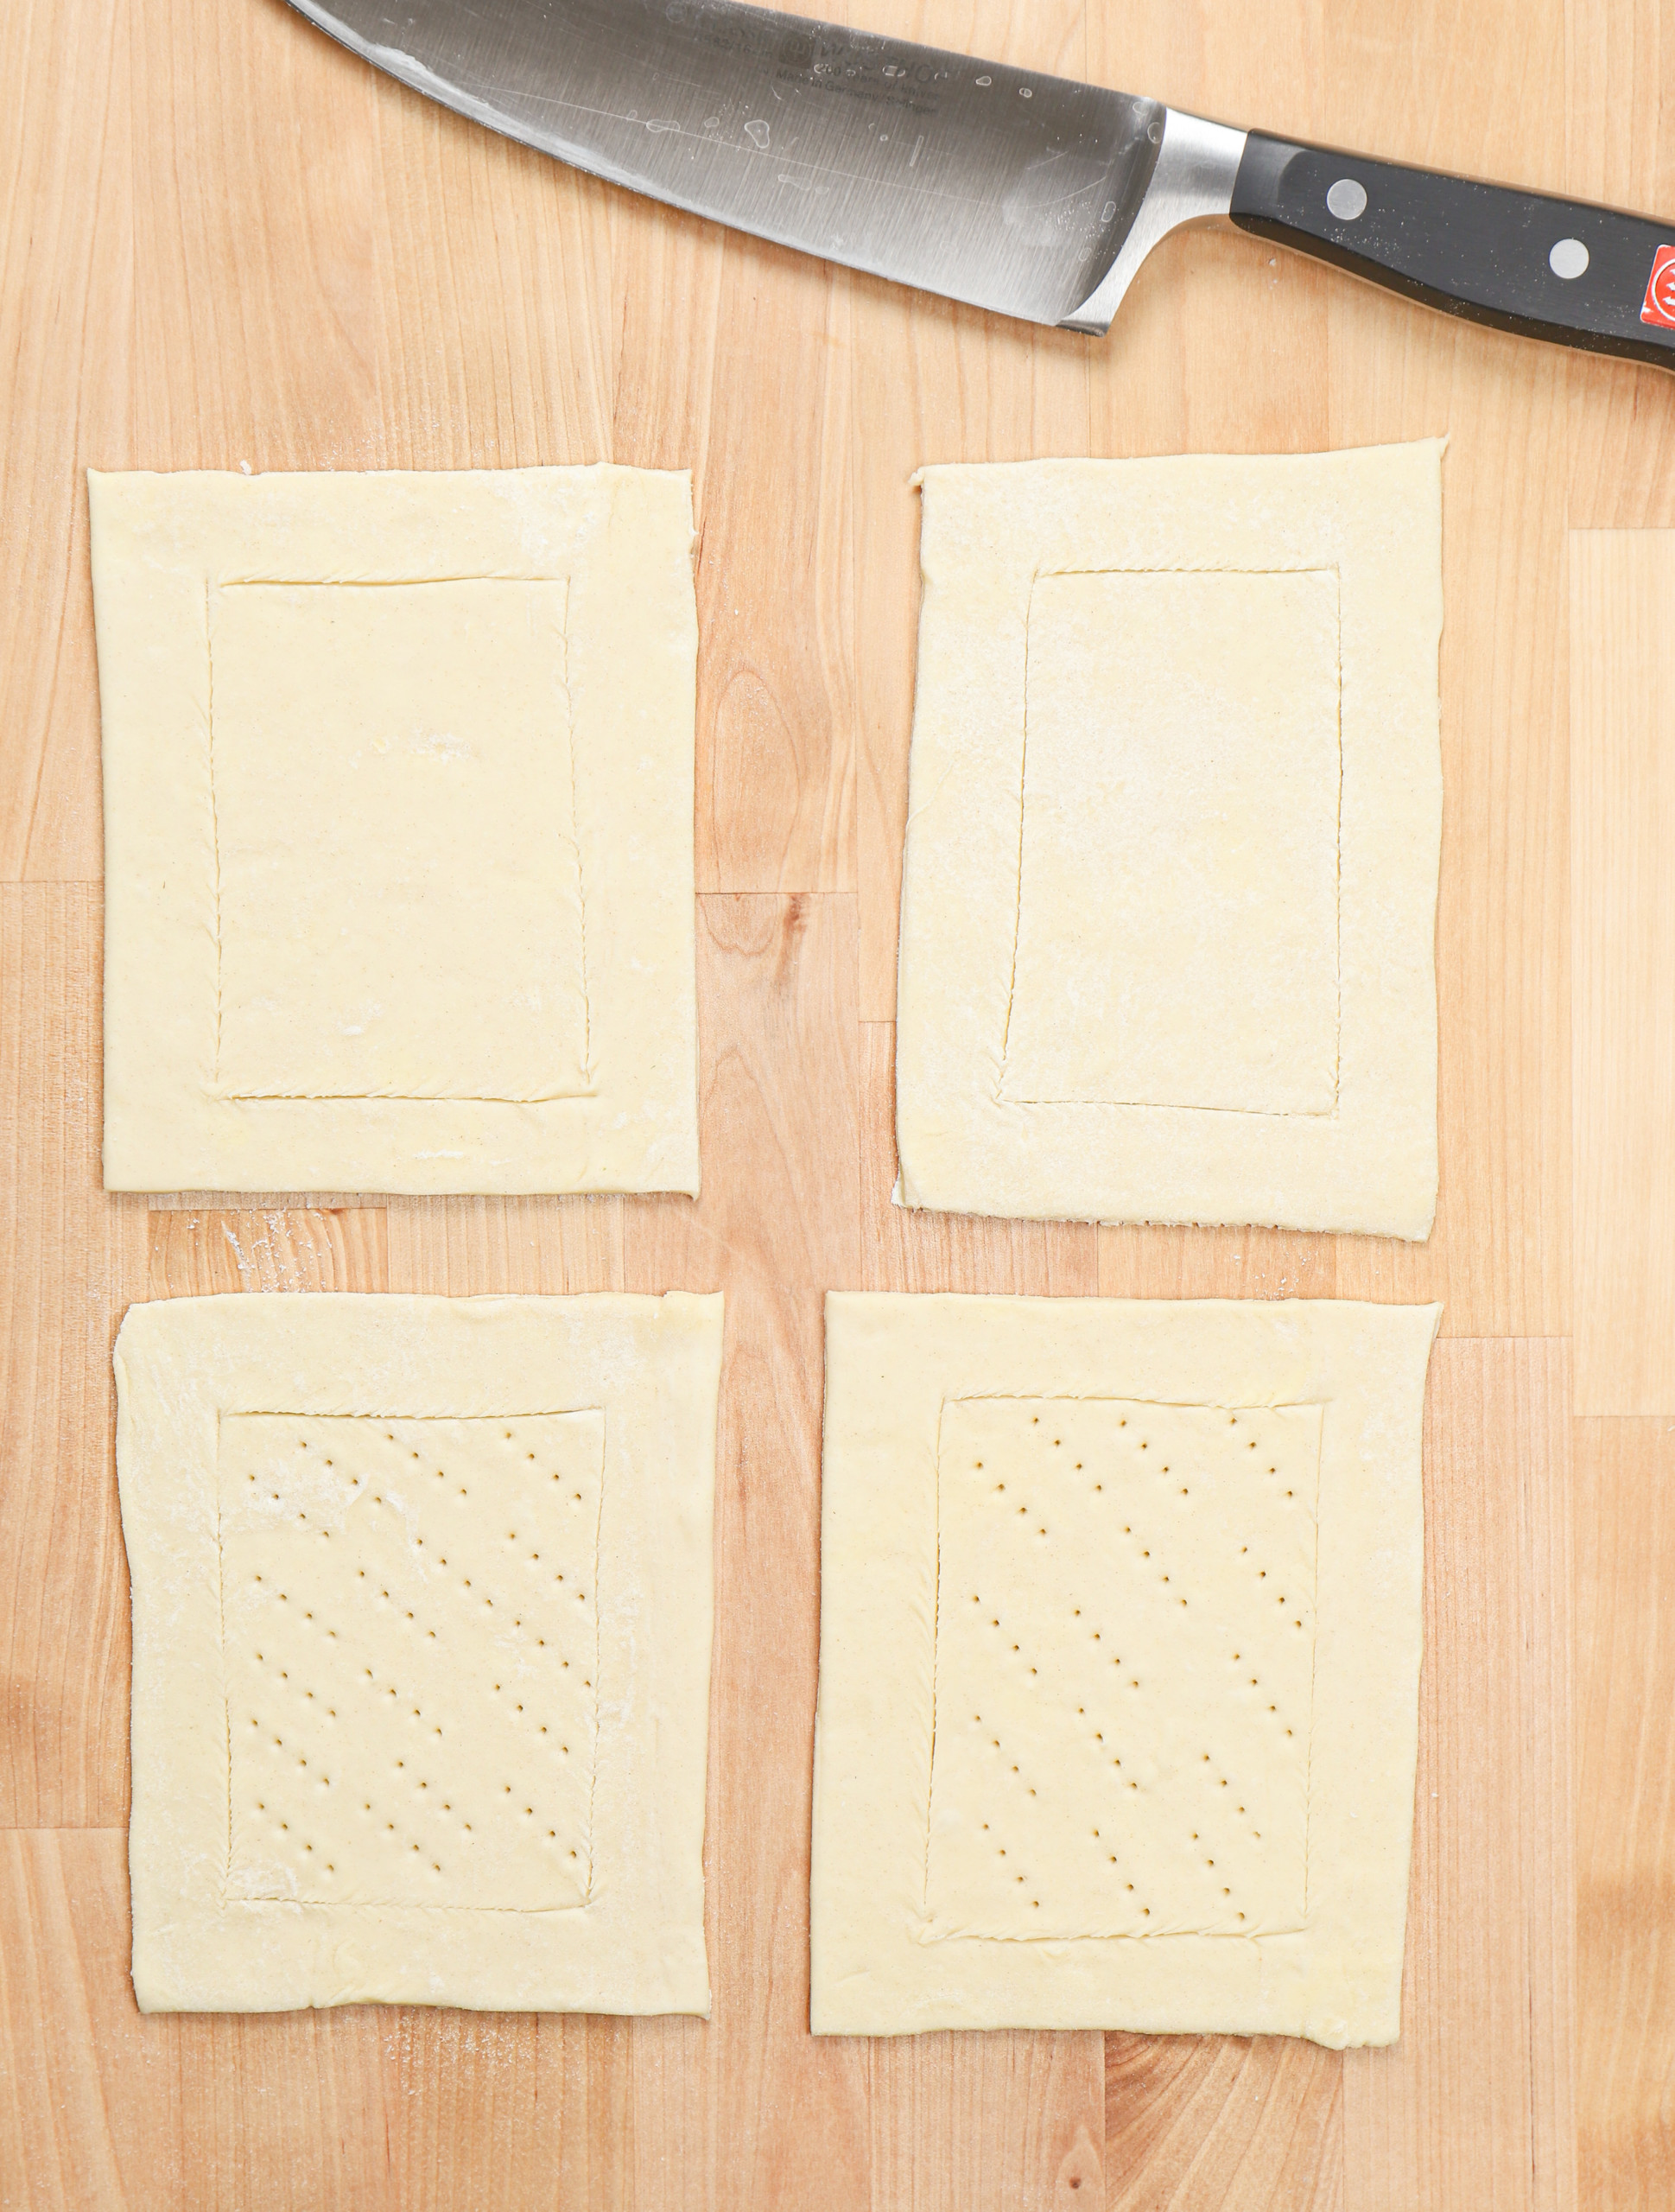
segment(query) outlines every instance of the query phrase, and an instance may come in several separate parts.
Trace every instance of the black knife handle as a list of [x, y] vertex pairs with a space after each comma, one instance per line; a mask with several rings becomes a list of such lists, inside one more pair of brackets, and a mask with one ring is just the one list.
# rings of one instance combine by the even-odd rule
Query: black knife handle
[[1505, 330], [1578, 347], [1675, 367], [1675, 221], [1665, 224], [1600, 207], [1278, 139], [1252, 131], [1237, 172], [1229, 214], [1240, 228], [1324, 260], [1443, 312]]

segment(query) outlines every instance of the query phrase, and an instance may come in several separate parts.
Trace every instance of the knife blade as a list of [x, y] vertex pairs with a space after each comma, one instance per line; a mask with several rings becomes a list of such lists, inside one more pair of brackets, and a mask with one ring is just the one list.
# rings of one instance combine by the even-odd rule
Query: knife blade
[[1675, 366], [1675, 224], [1233, 128], [1145, 98], [726, 0], [291, 0], [302, 15], [365, 60], [447, 107], [608, 181], [779, 245], [1008, 316], [1103, 335], [1147, 253], [1181, 225], [1220, 218], [1448, 313], [1530, 336]]

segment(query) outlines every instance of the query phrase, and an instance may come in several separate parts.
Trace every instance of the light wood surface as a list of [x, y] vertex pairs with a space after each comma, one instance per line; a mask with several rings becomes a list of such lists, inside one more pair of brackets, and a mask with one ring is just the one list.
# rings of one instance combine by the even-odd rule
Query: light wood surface
[[1569, 534], [1573, 1160], [1577, 1409], [1583, 1414], [1643, 1414], [1675, 1410], [1675, 531], [1585, 531]]
[[1589, 1655], [1574, 1702], [1577, 1791], [1577, 1853], [1579, 2014], [1577, 2113], [1584, 2205], [1658, 2205], [1672, 2196], [1670, 2084], [1675, 2063], [1675, 1751], [1666, 1719], [1675, 1705], [1675, 1434], [1668, 1420], [1587, 1419], [1576, 1422], [1576, 1625], [1580, 1648]]
[[[1665, 657], [1675, 510], [1675, 379], [1444, 323], [1246, 238], [1202, 232], [1158, 250], [1107, 343], [1031, 331], [822, 268], [629, 200], [483, 133], [363, 68], [275, 0], [12, 0], [0, 13], [0, 2208], [651, 2207], [1377, 2209], [1665, 2207], [1675, 2199], [1674, 1489], [1667, 1238], [1657, 1238], [1658, 1083], [1668, 1086], [1667, 868], [1630, 899], [1621, 871], [1655, 861], [1668, 809], [1668, 712], [1635, 688]], [[853, 1287], [1444, 1299], [1427, 1423], [1427, 1658], [1403, 2042], [1345, 2056], [1285, 2042], [1026, 2035], [815, 2044], [806, 2034], [806, 1871], [815, 1647], [822, 1291]], [[701, 539], [698, 858], [705, 1189], [701, 1201], [410, 1201], [282, 1192], [151, 1203], [98, 1190], [98, 732], [82, 468], [504, 466], [601, 459], [694, 468]], [[726, 1290], [708, 1851], [714, 2020], [626, 2022], [370, 2009], [271, 2018], [140, 2018], [126, 1980], [127, 1592], [113, 1479], [109, 1344], [129, 1300], [201, 1291], [581, 1289]], [[1439, 927], [1443, 1204], [1428, 1245], [1258, 1233], [1106, 1230], [907, 1217], [890, 1207], [895, 928], [917, 607], [915, 467], [929, 460], [1336, 446], [1445, 432], [1444, 856]], [[1152, 92], [1213, 115], [1675, 213], [1675, 0], [855, 0], [853, 20]]]

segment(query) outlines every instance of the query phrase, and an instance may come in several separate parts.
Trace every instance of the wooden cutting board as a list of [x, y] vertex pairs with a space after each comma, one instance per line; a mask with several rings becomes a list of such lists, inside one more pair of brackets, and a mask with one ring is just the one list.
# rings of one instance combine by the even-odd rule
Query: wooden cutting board
[[[950, 2208], [1568, 2208], [1675, 2202], [1668, 2081], [1675, 2056], [1675, 1361], [1653, 1359], [1628, 1419], [1600, 1376], [1644, 1306], [1646, 1193], [1613, 1169], [1643, 1090], [1613, 1072], [1666, 1021], [1638, 906], [1572, 894], [1625, 881], [1617, 844], [1656, 871], [1658, 707], [1617, 715], [1656, 636], [1665, 541], [1570, 537], [1675, 525], [1675, 379], [1458, 327], [1233, 234], [1177, 237], [1152, 258], [1108, 343], [1029, 330], [810, 264], [620, 196], [477, 130], [370, 72], [273, 0], [12, 0], [0, 13], [0, 1087], [7, 1163], [0, 1253], [4, 1465], [0, 1517], [0, 2206]], [[822, 1292], [830, 1286], [1124, 1294], [1332, 1294], [1446, 1300], [1428, 1416], [1428, 1649], [1403, 2042], [1343, 2056], [1290, 2042], [1026, 2034], [815, 2044], [806, 2034], [806, 1870], [815, 1660]], [[98, 1187], [100, 841], [96, 695], [82, 468], [498, 467], [606, 459], [695, 471], [701, 634], [697, 839], [705, 1178], [702, 1200], [107, 1199]], [[130, 1300], [211, 1290], [574, 1290], [724, 1287], [727, 1294], [708, 1855], [713, 2021], [517, 2018], [389, 2009], [259, 2018], [139, 2018], [125, 1975], [126, 1590], [112, 1469], [110, 1339]], [[1441, 1212], [1428, 1246], [1266, 1233], [1111, 1230], [904, 1217], [889, 1206], [894, 950], [917, 602], [915, 467], [929, 460], [1329, 447], [1446, 433]], [[1369, 150], [1675, 213], [1675, 0], [857, 0], [853, 19]], [[1572, 700], [1603, 729], [1570, 805]], [[1652, 626], [1616, 625], [1618, 557]], [[1573, 1419], [1572, 1338], [1596, 1345]], [[1573, 1297], [1572, 1151], [1585, 1206]]]

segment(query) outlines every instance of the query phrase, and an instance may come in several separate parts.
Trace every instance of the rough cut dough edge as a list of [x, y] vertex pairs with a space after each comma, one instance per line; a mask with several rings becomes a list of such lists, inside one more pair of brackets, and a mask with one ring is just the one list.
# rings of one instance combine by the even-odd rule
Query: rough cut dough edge
[[[1214, 2036], [1278, 2037], [1332, 2050], [1390, 2048], [1400, 2043], [1400, 2018], [1362, 2034], [1337, 2037], [1325, 2031], [1292, 2024], [1277, 2013], [1230, 2009], [1218, 2015], [1209, 2007], [1189, 2027], [1166, 2008], [1113, 2005], [1102, 2014], [1098, 2006], [1069, 2006], [1061, 2017], [1046, 2017], [1049, 2008], [1038, 2008], [1041, 2016], [998, 2025], [956, 2005], [923, 2007], [923, 2016], [909, 2025], [866, 2025], [864, 2012], [828, 2005], [822, 2010], [810, 2009], [810, 2035], [823, 2038], [853, 2038], [868, 2041], [906, 2041], [920, 2036], [954, 2031], [980, 2034], [1051, 2033], [1125, 2033], [1201, 2039]], [[1152, 1942], [1161, 1939], [1115, 1937], [1097, 1940], [1111, 1942]], [[1075, 1950], [1074, 1941], [1053, 1947], [1063, 1951]]]
[[[977, 2017], [977, 2006], [942, 2001], [916, 2005], [914, 2018], [903, 2022], [900, 1995], [884, 1991], [883, 2010], [898, 2017], [884, 2026], [866, 2016], [866, 1974], [845, 1976], [843, 2001], [827, 1997], [815, 1957], [815, 1874], [811, 1865], [809, 2032], [815, 2036], [895, 2039], [936, 2032], [1104, 2031], [1190, 2036], [1278, 2034], [1334, 2050], [1390, 2047], [1401, 2040], [1404, 1972], [1408, 1942], [1425, 1649], [1424, 1595], [1426, 1584], [1424, 1425], [1433, 1354], [1445, 1311], [1443, 1302], [1387, 1300], [1055, 1298], [1012, 1293], [828, 1293], [823, 1300], [824, 1366], [822, 1430], [822, 1561], [821, 1673], [816, 1696], [815, 1784], [811, 1804], [813, 1861], [818, 1864], [822, 1788], [820, 1750], [825, 1649], [824, 1550], [832, 1402], [830, 1341], [833, 1310], [872, 1303], [999, 1306], [1018, 1307], [1101, 1306], [1131, 1310], [1234, 1309], [1264, 1314], [1311, 1308], [1338, 1312], [1392, 1308], [1405, 1314], [1431, 1316], [1414, 1412], [1419, 1554], [1412, 1758], [1406, 1762], [1408, 1815], [1400, 1833], [1401, 1905], [1395, 1952], [1387, 1967], [1386, 2000], [1365, 2009], [1359, 2029], [1346, 2024], [1341, 2035], [1315, 2022], [1233, 2005], [1183, 2026], [1170, 2005], [1140, 2005], [1031, 2006], [1031, 2016], [999, 2023]], [[1040, 1948], [1069, 1958], [1107, 1950], [1111, 1945], [1142, 1946], [1158, 1938], [1042, 1939]], [[934, 1947], [949, 1952], [993, 1949], [983, 1938], [957, 1937]]]
[[[515, 1163], [506, 1173], [479, 1173], [466, 1185], [445, 1171], [428, 1173], [412, 1167], [417, 1154], [409, 1146], [404, 1164], [412, 1173], [385, 1177], [340, 1149], [333, 1170], [317, 1182], [298, 1176], [285, 1185], [297, 1192], [358, 1189], [376, 1196], [701, 1196], [701, 1175], [699, 1110], [701, 1066], [696, 1015], [695, 965], [689, 1020], [691, 1064], [681, 1087], [684, 1112], [673, 1129], [663, 1115], [646, 1139], [644, 1163], [600, 1176], [585, 1172], [559, 1177]], [[102, 479], [169, 483], [187, 480], [260, 484], [266, 478], [290, 480], [371, 478], [384, 485], [431, 487], [439, 479], [555, 476], [667, 480], [685, 486], [695, 686], [698, 635], [695, 596], [695, 560], [700, 538], [694, 511], [694, 470], [644, 467], [597, 458], [576, 462], [530, 464], [508, 468], [363, 469], [103, 469], [88, 467], [81, 474], [92, 537], [93, 486]], [[107, 1081], [101, 1116], [101, 1184], [107, 1192], [126, 1194], [235, 1191], [243, 1188], [226, 1171], [235, 1164], [225, 1158], [195, 1169], [177, 1159], [174, 1169], [160, 1171], [144, 1160], [126, 1167], [111, 1155], [136, 1147], [125, 1130], [118, 1139], [111, 1110], [114, 1086]], [[608, 1141], [617, 1110], [610, 1096], [598, 1093], [552, 1102], [511, 1103], [511, 1117], [556, 1115], [553, 1133], [542, 1135], [543, 1152], [567, 1151], [577, 1141], [564, 1125], [563, 1108], [601, 1120], [598, 1135]], [[111, 1051], [112, 970], [111, 884], [105, 886], [105, 925], [101, 963], [101, 1057], [108, 1071]], [[100, 718], [101, 806], [109, 852], [111, 779], [102, 696]], [[437, 1100], [441, 1109], [481, 1107], [498, 1112], [510, 1103], [485, 1100]], [[695, 867], [695, 814], [684, 845], [689, 876]], [[688, 938], [696, 962], [695, 878]], [[251, 1188], [272, 1188], [285, 1177], [258, 1178]], [[398, 1102], [369, 1097], [367, 1107], [379, 1110]], [[593, 1143], [585, 1133], [581, 1140], [585, 1158]], [[688, 772], [695, 779], [695, 753]], [[530, 1147], [518, 1147], [520, 1163]]]
[[1045, 1224], [1107, 1228], [1205, 1229], [1244, 1228], [1315, 1235], [1350, 1235], [1393, 1238], [1416, 1243], [1427, 1242], [1435, 1226], [1436, 1200], [1434, 1190], [1431, 1211], [1422, 1230], [1371, 1224], [1360, 1226], [1330, 1226], [1317, 1222], [1278, 1219], [1259, 1221], [1245, 1215], [1223, 1218], [1206, 1214], [1190, 1217], [1122, 1216], [1051, 1213], [1031, 1211], [987, 1214], [964, 1209], [944, 1209], [903, 1196], [904, 1175], [899, 1169], [890, 1195], [891, 1205], [904, 1211], [920, 1212], [951, 1219], [965, 1218], [977, 1221], [1033, 1220]]
[[[676, 1170], [669, 1179], [631, 1183], [611, 1179], [558, 1181], [519, 1172], [504, 1176], [479, 1175], [466, 1188], [455, 1179], [423, 1180], [394, 1178], [359, 1183], [346, 1202], [357, 1206], [377, 1206], [383, 1199], [494, 1197], [682, 1197], [696, 1200], [701, 1194], [701, 1161], [695, 1152], [691, 1169], [683, 1179]], [[203, 1179], [185, 1178], [163, 1185], [153, 1178], [125, 1177], [102, 1160], [102, 1189], [112, 1194], [166, 1199], [178, 1194], [225, 1201], [233, 1210], [255, 1205], [271, 1211], [274, 1194], [264, 1185], [237, 1186], [206, 1168]], [[279, 1194], [285, 1208], [329, 1210], [344, 1205], [348, 1186], [342, 1179], [316, 1185], [295, 1185]], [[696, 1090], [698, 1073], [695, 1057], [694, 1084]], [[339, 1165], [353, 1167], [353, 1160], [339, 1160]]]
[[[1439, 810], [1437, 860], [1431, 906], [1431, 960], [1434, 1087], [1428, 1205], [1424, 1213], [1359, 1223], [1297, 1220], [1259, 1221], [1209, 1212], [1177, 1217], [1137, 1213], [1061, 1213], [1012, 1209], [985, 1214], [966, 1206], [938, 1206], [934, 1201], [904, 1196], [907, 1172], [899, 1163], [890, 1203], [907, 1211], [966, 1215], [974, 1219], [1030, 1219], [1109, 1227], [1270, 1228], [1303, 1233], [1385, 1236], [1418, 1244], [1427, 1243], [1434, 1230], [1440, 1193], [1440, 1008], [1437, 987], [1436, 933], [1440, 906], [1442, 846], [1445, 823], [1447, 794], [1441, 759], [1441, 651], [1446, 630], [1446, 599], [1444, 594], [1437, 643], [1437, 715]], [[1058, 467], [1080, 468], [1094, 461], [1113, 468], [1174, 461], [1241, 463], [1372, 454], [1430, 444], [1436, 447], [1439, 502], [1451, 432], [1427, 437], [1383, 441], [1373, 445], [1330, 446], [1294, 454], [1206, 451], [1177, 454], [1115, 456], [1058, 454], [1006, 462], [922, 463], [909, 477], [908, 488], [922, 493], [929, 474], [1022, 474]], [[899, 1096], [895, 1040], [899, 1021], [904, 938], [899, 911], [892, 1028], [892, 1115], [899, 1123]], [[928, 578], [923, 569], [923, 511], [921, 514], [920, 608], [915, 622], [915, 681]], [[907, 836], [904, 833], [899, 890], [905, 884]], [[1439, 517], [1439, 563], [1443, 550]]]
[[[705, 1522], [709, 1573], [704, 1582], [702, 1760], [695, 1789], [699, 1810], [697, 1919], [678, 1921], [658, 1931], [658, 1971], [670, 1996], [668, 2004], [624, 2002], [604, 1986], [576, 1987], [584, 1976], [570, 1971], [568, 1985], [529, 1986], [511, 1996], [477, 1996], [461, 1986], [439, 1995], [435, 1973], [407, 1986], [401, 1973], [392, 1974], [386, 1989], [345, 1999], [304, 1994], [289, 2002], [254, 2004], [198, 1990], [167, 1990], [167, 1967], [148, 1955], [142, 1971], [141, 1943], [131, 1903], [139, 1881], [134, 1862], [134, 1808], [130, 1805], [124, 1860], [130, 1885], [130, 1975], [140, 2012], [246, 2015], [398, 2004], [482, 2012], [533, 2012], [635, 2018], [712, 2017], [713, 1991], [707, 1960], [709, 1700], [714, 1653], [714, 1502], [721, 1363], [725, 1349], [725, 1294], [674, 1288], [663, 1292], [492, 1293], [457, 1298], [430, 1293], [316, 1293], [286, 1299], [279, 1311], [289, 1315], [322, 1300], [381, 1320], [400, 1307], [430, 1309], [439, 1316], [463, 1309], [565, 1308], [585, 1305], [655, 1313], [704, 1308], [714, 1326], [713, 1360], [698, 1384], [707, 1407], [708, 1483], [696, 1488]], [[187, 1307], [249, 1312], [254, 1301], [250, 1293], [130, 1300], [112, 1346], [119, 1454], [130, 1395], [137, 1392], [121, 1360], [124, 1337], [160, 1337], [140, 1353], [146, 1361], [167, 1355], [173, 1314]], [[234, 1901], [224, 1909], [238, 1914], [292, 1913], [299, 1923], [343, 1908], [300, 1904]], [[152, 1922], [144, 1936], [148, 1952], [157, 1952], [177, 1933], [188, 1936], [201, 1924], [191, 1912]], [[565, 1907], [522, 1913], [490, 1912], [491, 1921], [578, 1923], [583, 1909]], [[139, 1759], [139, 1713], [130, 1672], [130, 1757]], [[138, 1611], [130, 1573], [130, 1629], [140, 1649]], [[658, 1398], [668, 1390], [667, 1376], [658, 1377]], [[664, 1866], [659, 1878], [667, 1884], [671, 1870]], [[443, 1916], [465, 1921], [469, 1913]]]

